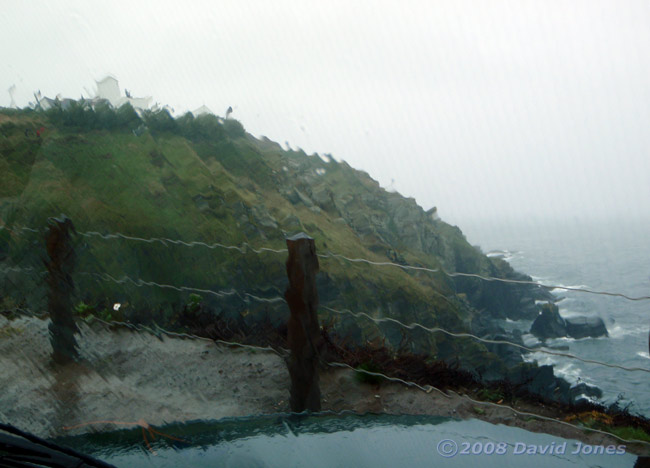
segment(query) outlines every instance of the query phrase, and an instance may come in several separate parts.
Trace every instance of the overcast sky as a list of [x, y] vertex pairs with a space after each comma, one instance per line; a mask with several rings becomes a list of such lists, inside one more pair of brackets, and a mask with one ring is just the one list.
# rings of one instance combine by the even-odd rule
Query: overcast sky
[[414, 198], [426, 209], [436, 205], [443, 219], [459, 224], [480, 217], [546, 215], [581, 217], [611, 213], [634, 216], [650, 214], [650, 1], [466, 1], [378, 2], [323, 1], [195, 2], [89, 1], [26, 2], [1, 0], [0, 29], [0, 106], [10, 105], [9, 87], [15, 85], [16, 104], [25, 107], [39, 88], [46, 96], [77, 97], [95, 89], [95, 81], [111, 72], [134, 97], [149, 95], [179, 112], [205, 105], [222, 116], [229, 105], [248, 131], [311, 152], [330, 153], [367, 172], [382, 184]]

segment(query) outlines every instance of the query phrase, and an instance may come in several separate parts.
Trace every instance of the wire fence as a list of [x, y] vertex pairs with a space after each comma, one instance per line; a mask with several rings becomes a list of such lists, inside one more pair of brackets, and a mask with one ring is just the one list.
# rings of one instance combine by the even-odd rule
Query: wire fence
[[[507, 409], [515, 414], [569, 427], [576, 430], [597, 433], [608, 436], [628, 444], [637, 444], [650, 447], [650, 443], [637, 439], [627, 439], [605, 431], [586, 426], [579, 426], [568, 422], [534, 413], [523, 411], [506, 404], [473, 399], [467, 395], [462, 395], [448, 388], [446, 392], [430, 384], [422, 385], [415, 382], [387, 375], [383, 373], [352, 366], [343, 362], [327, 362], [323, 364], [330, 367], [347, 369], [358, 374], [381, 378], [389, 382], [399, 383], [411, 388], [415, 388], [428, 394], [434, 392], [449, 400], [454, 396], [464, 399], [474, 404], [482, 406], [488, 406], [500, 409]], [[196, 339], [219, 344], [230, 347], [235, 347], [257, 351], [271, 352], [284, 359], [289, 356], [289, 350], [285, 348], [264, 347], [222, 340], [215, 340], [191, 334], [167, 331], [157, 326], [153, 328], [142, 325], [136, 325], [126, 322], [96, 320], [109, 327], [117, 325], [140, 332], [144, 331], [156, 336], [162, 334], [172, 337]]]
[[[600, 361], [538, 347], [534, 348], [506, 340], [495, 340], [483, 338], [470, 333], [456, 332], [440, 327], [429, 327], [417, 322], [406, 324], [394, 318], [388, 317], [374, 317], [365, 312], [353, 312], [347, 309], [340, 310], [321, 305], [321, 309], [340, 315], [347, 314], [358, 318], [362, 317], [377, 323], [394, 323], [405, 329], [412, 330], [418, 328], [431, 333], [443, 333], [449, 336], [459, 338], [470, 338], [483, 343], [512, 346], [528, 352], [537, 352], [577, 360], [581, 362], [599, 365], [631, 372], [641, 372], [650, 373], [650, 369], [638, 367], [629, 367]], [[369, 265], [397, 267], [406, 270], [426, 271], [432, 273], [442, 273], [450, 277], [471, 277], [487, 281], [498, 281], [508, 283], [538, 286], [549, 289], [559, 289], [584, 293], [617, 297], [632, 301], [650, 300], [650, 296], [632, 297], [622, 293], [602, 291], [545, 284], [533, 281], [514, 280], [464, 273], [450, 273], [440, 268], [435, 269], [387, 262], [378, 262], [362, 258], [350, 258], [342, 255], [329, 252], [325, 254], [317, 254], [319, 258], [335, 258], [354, 263], [364, 263]], [[83, 275], [92, 276], [101, 280], [121, 284], [129, 283], [137, 287], [145, 286], [211, 295], [219, 298], [236, 296], [245, 302], [252, 300], [267, 303], [275, 303], [286, 302], [284, 297], [278, 296], [266, 298], [247, 292], [240, 292], [233, 289], [227, 290], [216, 290], [186, 286], [178, 286], [149, 281], [124, 275], [120, 279], [106, 273], [79, 272]], [[98, 237], [105, 240], [120, 239], [148, 243], [159, 243], [163, 245], [180, 245], [188, 247], [204, 247], [210, 249], [218, 248], [237, 251], [243, 254], [250, 252], [258, 254], [268, 252], [280, 254], [286, 254], [289, 250], [264, 247], [255, 248], [246, 243], [239, 246], [216, 243], [209, 244], [201, 241], [187, 241], [159, 237], [153, 238], [145, 238], [117, 233], [103, 234], [95, 231], [77, 232], [77, 234], [87, 237]], [[34, 271], [34, 267], [12, 267], [0, 271], [7, 271], [28, 273]], [[45, 232], [47, 231], [24, 227], [10, 229], [2, 226], [11, 231]]]
[[386, 266], [397, 267], [406, 270], [426, 271], [432, 273], [441, 273], [451, 278], [458, 277], [462, 277], [475, 278], [486, 281], [492, 281], [513, 284], [538, 286], [543, 288], [552, 290], [555, 289], [578, 292], [615, 297], [620, 297], [630, 301], [641, 301], [650, 300], [650, 296], [632, 297], [622, 293], [617, 292], [599, 291], [583, 288], [570, 287], [559, 285], [551, 285], [533, 281], [508, 279], [481, 275], [469, 273], [453, 272], [448, 272], [442, 268], [437, 268], [433, 269], [424, 267], [405, 265], [389, 262], [377, 262], [362, 258], [351, 258], [331, 252], [327, 254], [319, 254], [319, 257], [326, 258], [337, 258], [345, 260], [352, 263], [364, 263], [376, 266]]
[[363, 317], [376, 323], [383, 323], [387, 322], [394, 323], [406, 329], [411, 329], [419, 328], [431, 333], [443, 333], [449, 336], [460, 338], [470, 338], [483, 343], [490, 344], [501, 344], [519, 348], [529, 352], [540, 352], [545, 354], [569, 358], [584, 362], [613, 368], [617, 368], [625, 371], [634, 372], [638, 371], [643, 372], [650, 373], [650, 369], [635, 367], [627, 367], [595, 360], [587, 359], [567, 353], [563, 353], [555, 351], [549, 350], [543, 347], [530, 348], [520, 344], [503, 340], [495, 340], [483, 338], [477, 336], [469, 333], [464, 333], [452, 332], [440, 327], [428, 327], [418, 323], [406, 324], [398, 320], [387, 317], [381, 318], [373, 317], [364, 312], [353, 312], [349, 310], [338, 310], [326, 306], [322, 306], [323, 309], [337, 314], [348, 314], [357, 317]]
[[[585, 426], [579, 426], [563, 421], [534, 413], [527, 412], [516, 409], [509, 405], [474, 399], [466, 395], [461, 395], [448, 388], [448, 392], [460, 398], [463, 398], [472, 403], [477, 405], [495, 407], [501, 409], [507, 409], [516, 414], [570, 427], [579, 430], [597, 433], [612, 437], [622, 442], [638, 444], [650, 447], [650, 443], [636, 439], [625, 439], [608, 432]], [[402, 379], [391, 377], [381, 373], [352, 367], [346, 363], [336, 363], [328, 363], [332, 367], [346, 368], [361, 374], [384, 378], [389, 381], [398, 382], [410, 387], [416, 388], [427, 393], [435, 391], [448, 399], [452, 397], [440, 389], [430, 385], [422, 386], [414, 382], [402, 380]]]
[[[621, 292], [603, 291], [561, 285], [547, 284], [531, 280], [519, 280], [459, 272], [449, 272], [442, 268], [431, 268], [420, 266], [407, 265], [391, 262], [381, 262], [363, 258], [352, 258], [329, 251], [325, 254], [317, 254], [319, 258], [334, 258], [344, 260], [351, 263], [362, 263], [375, 266], [386, 266], [398, 268], [405, 270], [420, 271], [432, 273], [441, 273], [451, 278], [459, 277], [476, 278], [484, 281], [536, 286], [550, 290], [561, 290], [614, 297], [619, 297], [631, 301], [650, 301], [650, 296], [639, 296], [635, 297]], [[245, 242], [240, 245], [230, 245], [219, 243], [213, 243], [209, 244], [201, 241], [188, 241], [159, 237], [145, 238], [127, 235], [119, 232], [104, 234], [94, 231], [80, 232], [76, 233], [85, 237], [97, 237], [105, 240], [118, 239], [147, 243], [159, 243], [165, 246], [174, 245], [182, 245], [188, 247], [202, 247], [210, 249], [219, 249], [234, 250], [244, 254], [251, 252], [258, 254], [266, 252], [281, 254], [286, 254], [288, 249], [278, 249], [267, 247], [254, 247]], [[3, 225], [2, 228], [12, 232], [27, 231], [37, 233], [46, 231], [25, 227], [9, 228]]]
[[[403, 328], [411, 330], [418, 328], [431, 333], [443, 333], [449, 336], [459, 338], [469, 338], [483, 343], [512, 346], [530, 352], [539, 352], [544, 354], [573, 359], [586, 363], [609, 367], [631, 372], [641, 372], [650, 373], [650, 369], [638, 367], [628, 367], [586, 358], [567, 353], [555, 351], [542, 347], [530, 347], [505, 340], [497, 340], [482, 338], [473, 334], [464, 332], [454, 332], [442, 327], [429, 327], [417, 322], [406, 324], [396, 319], [389, 317], [374, 317], [365, 312], [353, 312], [347, 309], [341, 310], [321, 305], [322, 310], [341, 315], [347, 314], [356, 317], [362, 317], [375, 323], [394, 323]], [[187, 291], [214, 295], [218, 297], [235, 296], [246, 302], [251, 299], [262, 303], [286, 303], [286, 299], [280, 296], [270, 297], [261, 297], [250, 293], [233, 290], [223, 291], [168, 285], [140, 279], [133, 279], [127, 276], [117, 279], [107, 274], [90, 273], [82, 272], [83, 275], [92, 275], [106, 281], [110, 281], [120, 284], [131, 283], [138, 287], [147, 286], [176, 290], [180, 292]]]
[[[429, 327], [417, 322], [407, 324], [390, 317], [374, 317], [365, 312], [354, 312], [348, 309], [337, 309], [327, 306], [320, 306], [320, 309], [338, 315], [347, 315], [372, 321], [377, 324], [384, 323], [393, 323], [407, 330], [421, 329], [430, 333], [442, 333], [453, 338], [469, 338], [485, 344], [505, 345], [515, 347], [528, 352], [537, 352], [630, 372], [650, 373], [650, 369], [638, 367], [629, 367], [586, 358], [541, 347], [529, 347], [505, 340], [498, 340], [483, 338], [470, 333], [451, 331], [441, 327]], [[469, 273], [449, 272], [443, 269], [376, 261], [364, 258], [352, 258], [329, 251], [325, 254], [317, 254], [319, 258], [340, 260], [351, 263], [360, 263], [378, 267], [390, 267], [404, 270], [440, 273], [450, 278], [461, 277], [475, 278], [484, 281], [536, 286], [551, 290], [555, 289], [604, 296], [616, 297], [631, 301], [643, 301], [650, 300], [650, 296], [632, 296], [619, 292], [593, 290], [588, 288], [546, 284], [535, 281], [501, 278]], [[285, 298], [280, 296], [266, 297], [233, 289], [218, 290], [166, 284], [123, 275], [119, 279], [107, 273], [80, 272], [79, 275], [90, 276], [99, 281], [106, 281], [118, 284], [130, 284], [136, 287], [151, 287], [211, 295], [219, 298], [236, 297], [245, 302], [254, 301], [273, 304], [286, 302]], [[96, 238], [104, 240], [122, 240], [152, 244], [158, 243], [164, 246], [176, 245], [192, 248], [223, 249], [246, 254], [250, 252], [257, 254], [269, 253], [280, 254], [287, 254], [288, 250], [265, 247], [254, 247], [247, 243], [232, 245], [156, 237], [146, 238], [118, 233], [104, 234], [94, 231], [76, 232], [85, 238]], [[180, 338], [186, 338], [218, 343], [225, 346], [230, 346], [257, 351], [273, 352], [284, 359], [289, 355], [289, 349], [267, 346], [258, 346], [225, 340], [208, 338], [193, 334], [168, 331], [156, 325], [152, 328], [144, 325], [121, 321], [106, 321], [99, 318], [93, 319], [107, 326], [121, 326], [135, 331]], [[473, 399], [466, 395], [462, 396], [452, 391], [447, 391], [478, 405], [484, 405], [507, 409], [518, 415], [540, 419], [574, 428], [603, 434], [626, 443], [642, 444], [650, 447], [650, 443], [634, 439], [624, 439], [611, 433], [515, 409], [507, 405]], [[353, 367], [348, 364], [340, 362], [326, 362], [328, 366], [335, 368], [346, 368], [358, 373], [382, 378], [388, 381], [400, 383], [427, 393], [435, 392], [447, 398], [452, 398], [449, 394], [438, 388], [431, 385], [423, 385], [381, 373]], [[0, 226], [3, 229], [21, 236], [24, 232], [39, 233], [48, 231], [22, 226], [14, 227]], [[8, 267], [0, 269], [1, 273], [15, 273], [34, 274], [37, 270], [32, 267]], [[35, 316], [43, 315], [24, 307], [15, 307], [16, 311]]]

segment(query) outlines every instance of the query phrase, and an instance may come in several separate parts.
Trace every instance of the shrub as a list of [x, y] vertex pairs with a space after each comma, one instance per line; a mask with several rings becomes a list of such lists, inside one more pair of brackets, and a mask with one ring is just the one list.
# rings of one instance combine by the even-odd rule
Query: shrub
[[130, 130], [134, 130], [142, 124], [142, 121], [130, 103], [128, 102], [119, 107], [115, 113], [116, 117], [116, 124], [117, 128], [125, 129]]
[[179, 133], [178, 125], [177, 123], [166, 109], [156, 110], [157, 111], [147, 110], [142, 113], [142, 119], [151, 132], [155, 134], [166, 133]]
[[195, 139], [195, 118], [191, 112], [187, 112], [182, 116], [177, 118], [176, 121], [178, 130], [183, 137], [193, 140]]
[[191, 313], [196, 314], [199, 310], [201, 306], [202, 300], [203, 300], [201, 296], [192, 293], [189, 297], [188, 303], [186, 307]]
[[481, 400], [493, 402], [498, 402], [504, 400], [505, 396], [501, 391], [487, 388], [483, 388], [476, 394]]
[[56, 105], [47, 111], [48, 118], [56, 125], [79, 129], [89, 129], [96, 128], [97, 124], [97, 117], [94, 110], [90, 107], [83, 101], [70, 101], [65, 110], [62, 105], [57, 101]]
[[90, 315], [95, 313], [95, 308], [83, 302], [79, 302], [75, 307], [74, 310], [76, 315], [80, 316], [82, 318], [86, 318]]
[[245, 134], [245, 130], [243, 126], [239, 121], [233, 119], [229, 119], [224, 122], [223, 127], [226, 133], [229, 137], [233, 139], [243, 137]]
[[213, 142], [217, 142], [223, 140], [226, 134], [224, 126], [219, 121], [217, 117], [209, 114], [204, 114], [194, 119], [194, 129], [197, 138]]
[[207, 114], [201, 115], [196, 118], [189, 112], [176, 120], [179, 133], [183, 136], [195, 142], [211, 142], [215, 143], [225, 139], [225, 135], [224, 127], [215, 115]]
[[[50, 123], [58, 127], [65, 127], [84, 130], [97, 129], [111, 130], [120, 129], [132, 130], [138, 127], [142, 122], [133, 108], [129, 103], [123, 104], [120, 108], [116, 110], [107, 101], [101, 101], [92, 107], [84, 100], [78, 101], [70, 101], [64, 109], [62, 104], [57, 101], [54, 106], [46, 111], [45, 113]], [[158, 120], [164, 120], [163, 116]], [[172, 121], [171, 117], [167, 114]]]
[[107, 102], [101, 102], [95, 106], [96, 128], [103, 129], [112, 130], [118, 126], [116, 113], [112, 106]]
[[[383, 377], [377, 375], [373, 375], [363, 372], [356, 372], [356, 377], [359, 382], [366, 383], [374, 385], [379, 385], [383, 381]], [[356, 369], [358, 370], [376, 373], [381, 373], [381, 368], [371, 361], [360, 364]]]

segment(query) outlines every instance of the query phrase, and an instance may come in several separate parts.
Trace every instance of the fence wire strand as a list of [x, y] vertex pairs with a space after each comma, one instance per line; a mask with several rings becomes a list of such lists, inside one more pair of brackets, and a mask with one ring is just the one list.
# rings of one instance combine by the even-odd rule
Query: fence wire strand
[[338, 314], [348, 314], [357, 317], [364, 317], [376, 323], [388, 322], [393, 323], [410, 330], [418, 328], [431, 333], [441, 332], [453, 337], [464, 338], [471, 338], [478, 341], [489, 344], [502, 344], [516, 347], [531, 352], [536, 352], [578, 360], [582, 362], [610, 367], [632, 372], [637, 371], [650, 373], [650, 369], [635, 367], [627, 367], [579, 357], [571, 354], [548, 350], [544, 348], [532, 348], [519, 344], [503, 340], [493, 340], [479, 337], [469, 333], [462, 333], [452, 332], [440, 327], [430, 327], [417, 323], [406, 324], [396, 319], [388, 317], [376, 318], [364, 312], [353, 312], [347, 309], [340, 310], [325, 306], [321, 306], [321, 308], [330, 312]]
[[[530, 280], [518, 280], [494, 277], [470, 273], [449, 272], [442, 268], [432, 268], [398, 264], [393, 262], [379, 262], [363, 258], [352, 258], [329, 251], [325, 254], [316, 254], [323, 259], [332, 258], [341, 259], [353, 263], [363, 263], [375, 266], [388, 266], [395, 267], [405, 270], [421, 271], [433, 273], [441, 273], [451, 278], [458, 277], [476, 278], [485, 281], [537, 286], [551, 290], [555, 289], [621, 298], [631, 301], [643, 301], [650, 300], [650, 296], [642, 296], [634, 297], [623, 293], [588, 289], [587, 288], [545, 284]], [[147, 243], [160, 243], [166, 246], [170, 244], [190, 247], [199, 246], [211, 249], [219, 248], [229, 250], [236, 250], [243, 254], [249, 251], [259, 254], [266, 252], [282, 254], [287, 253], [288, 249], [277, 249], [266, 247], [256, 248], [245, 242], [241, 245], [229, 245], [218, 243], [209, 244], [201, 241], [185, 241], [178, 239], [161, 238], [159, 237], [145, 238], [127, 235], [120, 232], [105, 234], [96, 231], [76, 232], [83, 237], [98, 237], [106, 240], [115, 239], [122, 239]], [[38, 230], [26, 227], [17, 227], [13, 229], [3, 226], [7, 230], [14, 232], [18, 230], [25, 230], [33, 232], [42, 232]]]
[[[650, 447], [650, 443], [648, 442], [636, 439], [625, 439], [608, 432], [593, 428], [577, 426], [568, 422], [548, 417], [533, 413], [518, 410], [508, 405], [494, 403], [486, 401], [476, 400], [466, 395], [462, 395], [452, 390], [447, 390], [460, 398], [463, 398], [475, 404], [494, 407], [509, 410], [521, 416], [532, 417], [537, 419], [559, 424], [581, 431], [585, 430], [602, 434], [616, 439], [622, 442], [644, 445]], [[452, 397], [440, 389], [431, 385], [422, 386], [414, 382], [402, 380], [402, 379], [391, 377], [381, 373], [368, 371], [364, 369], [355, 368], [345, 363], [336, 362], [328, 364], [332, 367], [346, 368], [358, 373], [374, 376], [381, 377], [387, 380], [400, 383], [410, 387], [416, 388], [428, 394], [435, 391], [448, 399]]]
[[246, 302], [250, 299], [260, 302], [271, 303], [286, 302], [284, 298], [279, 296], [268, 298], [261, 297], [247, 292], [240, 292], [233, 289], [225, 291], [217, 291], [208, 289], [204, 289], [185, 286], [176, 286], [167, 284], [163, 284], [152, 281], [148, 281], [138, 278], [134, 279], [125, 275], [118, 279], [106, 273], [96, 273], [82, 272], [78, 274], [85, 275], [94, 276], [100, 279], [120, 284], [130, 283], [137, 287], [148, 286], [175, 290], [181, 292], [196, 292], [213, 295], [219, 297], [223, 297], [236, 296]]
[[79, 235], [86, 237], [99, 237], [106, 240], [115, 239], [122, 239], [150, 243], [160, 243], [167, 247], [169, 244], [190, 247], [198, 246], [213, 249], [219, 248], [229, 250], [236, 250], [243, 254], [249, 251], [259, 254], [264, 252], [281, 253], [287, 253], [288, 249], [275, 249], [266, 247], [256, 248], [245, 242], [241, 246], [216, 243], [209, 244], [199, 241], [192, 241], [188, 242], [180, 240], [176, 240], [167, 238], [144, 238], [126, 235], [121, 233], [103, 234], [93, 231], [86, 232], [78, 232]]
[[556, 289], [615, 297], [620, 297], [632, 301], [641, 301], [650, 300], [650, 296], [632, 297], [622, 293], [603, 291], [598, 291], [584, 288], [561, 286], [563, 285], [549, 285], [530, 280], [517, 280], [487, 276], [470, 273], [448, 272], [442, 268], [431, 268], [406, 265], [390, 262], [378, 262], [362, 258], [351, 258], [330, 252], [326, 254], [317, 254], [322, 258], [338, 258], [353, 263], [363, 263], [376, 266], [391, 266], [407, 270], [423, 271], [434, 273], [441, 273], [449, 277], [467, 277], [480, 279], [485, 281], [538, 286], [550, 290]]
[[163, 334], [171, 337], [192, 339], [221, 344], [224, 345], [238, 347], [255, 351], [265, 351], [272, 352], [283, 358], [288, 355], [289, 350], [282, 348], [276, 349], [269, 346], [260, 346], [245, 344], [241, 343], [203, 337], [194, 334], [173, 332], [166, 330], [155, 324], [155, 329], [142, 324], [134, 324], [129, 322], [119, 321], [106, 321], [95, 316], [92, 321], [97, 321], [107, 326], [121, 326], [139, 332], [145, 331], [157, 337]]

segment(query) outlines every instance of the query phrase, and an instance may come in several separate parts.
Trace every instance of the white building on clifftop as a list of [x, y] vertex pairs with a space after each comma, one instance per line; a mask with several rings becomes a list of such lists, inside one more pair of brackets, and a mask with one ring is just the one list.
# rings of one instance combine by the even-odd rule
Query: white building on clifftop
[[214, 115], [214, 114], [207, 106], [203, 105], [191, 112], [194, 117], [197, 117], [201, 115]]
[[140, 111], [148, 109], [152, 100], [152, 97], [135, 98], [131, 96], [129, 92], [125, 90], [125, 96], [122, 96], [120, 92], [118, 80], [112, 76], [108, 75], [101, 80], [96, 82], [97, 87], [96, 98], [107, 100], [113, 107], [118, 108], [122, 105], [128, 102], [136, 111]]
[[[125, 96], [121, 96], [118, 80], [112, 76], [108, 75], [101, 80], [96, 81], [97, 89], [95, 96], [89, 99], [82, 97], [79, 101], [83, 106], [93, 108], [99, 103], [104, 101], [108, 102], [111, 106], [117, 109], [124, 104], [129, 103], [134, 109], [139, 114], [150, 108], [152, 97], [133, 98], [126, 89]], [[43, 96], [40, 91], [34, 93], [35, 102], [30, 104], [34, 108], [46, 111], [58, 105], [64, 110], [68, 108], [75, 100], [58, 95], [53, 99]], [[93, 94], [86, 89], [86, 94]]]

